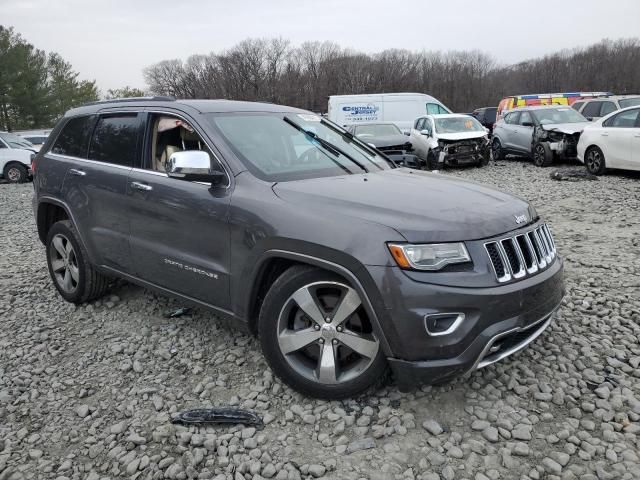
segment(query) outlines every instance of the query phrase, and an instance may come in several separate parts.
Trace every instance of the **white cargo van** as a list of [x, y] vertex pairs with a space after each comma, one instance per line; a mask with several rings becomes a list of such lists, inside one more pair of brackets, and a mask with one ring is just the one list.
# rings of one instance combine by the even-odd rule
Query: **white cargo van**
[[415, 93], [382, 93], [384, 94], [358, 95], [335, 95], [329, 97], [328, 110], [328, 119], [340, 125], [347, 127], [354, 124], [366, 122], [394, 122], [402, 131], [409, 132], [416, 118], [429, 114], [446, 114], [453, 113], [438, 100], [430, 95]]

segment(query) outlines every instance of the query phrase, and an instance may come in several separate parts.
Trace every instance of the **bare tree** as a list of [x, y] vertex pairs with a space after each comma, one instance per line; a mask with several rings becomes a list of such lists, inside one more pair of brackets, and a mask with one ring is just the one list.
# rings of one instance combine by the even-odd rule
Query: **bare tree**
[[489, 55], [478, 50], [441, 52], [389, 49], [376, 54], [367, 54], [343, 48], [332, 42], [306, 42], [294, 49], [286, 39], [246, 39], [225, 52], [190, 56], [184, 63], [179, 60], [165, 60], [145, 69], [144, 76], [151, 92], [185, 98], [219, 98], [266, 101], [287, 104], [315, 111], [326, 111], [328, 95], [409, 91], [430, 93], [455, 111], [468, 111], [479, 106], [496, 105], [503, 96], [526, 93], [546, 93], [566, 91], [599, 91], [630, 92], [640, 90], [640, 41], [636, 38], [613, 41], [605, 40], [585, 48], [558, 52], [509, 66], [500, 65]]

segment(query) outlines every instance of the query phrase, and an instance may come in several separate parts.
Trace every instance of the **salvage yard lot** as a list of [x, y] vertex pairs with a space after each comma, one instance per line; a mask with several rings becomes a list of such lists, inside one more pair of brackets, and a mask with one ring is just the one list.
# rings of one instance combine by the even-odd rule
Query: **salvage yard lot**
[[[550, 169], [535, 168], [525, 160], [506, 160], [483, 168], [451, 169], [440, 174], [472, 179], [530, 199], [552, 228], [560, 254], [564, 256], [567, 294], [553, 324], [536, 342], [515, 357], [447, 385], [400, 393], [392, 382], [371, 395], [344, 402], [325, 402], [302, 397], [277, 381], [267, 367], [255, 339], [218, 324], [207, 311], [195, 310], [192, 315], [170, 320], [164, 316], [182, 305], [123, 282], [102, 300], [79, 308], [64, 302], [52, 286], [31, 213], [32, 185], [0, 185], [0, 471], [0, 480], [28, 478], [138, 478], [295, 479], [299, 478], [436, 479], [640, 479], [640, 175], [614, 172], [595, 181], [560, 182], [549, 179]], [[267, 424], [262, 432], [247, 428], [187, 428], [170, 425], [170, 415], [189, 407], [237, 405], [259, 412]], [[367, 443], [375, 449], [358, 450]]]

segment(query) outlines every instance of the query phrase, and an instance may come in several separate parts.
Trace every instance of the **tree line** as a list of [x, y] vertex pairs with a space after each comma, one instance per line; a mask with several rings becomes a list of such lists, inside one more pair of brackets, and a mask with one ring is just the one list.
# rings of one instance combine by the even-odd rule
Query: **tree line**
[[344, 48], [332, 42], [306, 42], [297, 47], [282, 38], [269, 39], [246, 39], [226, 51], [192, 55], [184, 61], [177, 59], [161, 61], [144, 69], [144, 76], [151, 93], [182, 98], [219, 98], [269, 102], [290, 105], [318, 112], [326, 112], [328, 95], [391, 92], [422, 92], [432, 94], [454, 111], [465, 112], [481, 106], [496, 106], [505, 95], [570, 91], [611, 91], [617, 93], [640, 93], [640, 39], [604, 40], [588, 47], [561, 51], [509, 66], [500, 65], [492, 56], [479, 50], [439, 52], [392, 49], [373, 54], [367, 54]]
[[0, 25], [0, 130], [12, 130], [36, 128], [49, 128], [67, 110], [75, 106], [98, 99], [98, 91], [95, 81], [80, 80], [70, 64], [57, 53], [48, 53], [33, 46], [12, 29]]

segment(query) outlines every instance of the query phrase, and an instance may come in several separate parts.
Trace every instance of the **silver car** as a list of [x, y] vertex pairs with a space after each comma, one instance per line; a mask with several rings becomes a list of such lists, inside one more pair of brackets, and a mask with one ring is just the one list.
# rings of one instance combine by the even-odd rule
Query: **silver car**
[[582, 114], [588, 121], [593, 121], [603, 117], [615, 111], [626, 108], [640, 105], [640, 95], [612, 95], [612, 96], [581, 100], [577, 101], [572, 104], [572, 108]]
[[506, 113], [496, 122], [493, 132], [492, 146], [493, 158], [497, 160], [505, 158], [506, 154], [524, 155], [532, 158], [536, 166], [543, 167], [549, 166], [555, 158], [572, 158], [576, 156], [576, 150], [579, 137], [584, 127], [588, 124], [588, 120], [569, 106], [534, 106], [519, 108]]

